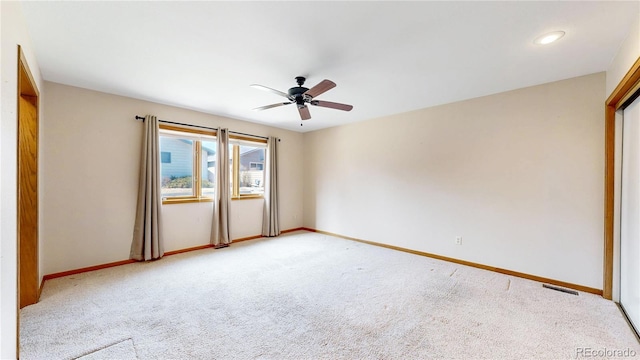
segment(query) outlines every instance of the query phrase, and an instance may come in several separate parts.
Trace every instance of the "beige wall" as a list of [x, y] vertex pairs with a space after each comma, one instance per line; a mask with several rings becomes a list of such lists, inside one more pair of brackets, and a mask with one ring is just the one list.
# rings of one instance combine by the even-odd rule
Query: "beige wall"
[[[503, 93], [305, 134], [304, 143], [305, 174], [304, 226], [357, 238], [451, 257], [596, 288], [602, 289], [604, 129], [603, 122], [604, 73], [591, 75]], [[463, 236], [463, 245], [454, 245], [455, 236]]]
[[[0, 95], [1, 99], [0, 122], [0, 258], [0, 359], [16, 358], [17, 280], [17, 198], [16, 194], [17, 162], [17, 46], [21, 45], [36, 84], [40, 91], [40, 99], [44, 99], [43, 84], [38, 65], [31, 46], [21, 6], [19, 2], [0, 1], [1, 47], [0, 52], [1, 56], [0, 65], [1, 76]], [[44, 157], [40, 147], [40, 167]], [[45, 117], [40, 113], [40, 122]]]
[[633, 64], [640, 56], [640, 15], [639, 15], [629, 31], [628, 34], [606, 72], [606, 89], [605, 96], [608, 97], [626, 74]]
[[[47, 97], [43, 107], [48, 119], [44, 122], [43, 147], [48, 156], [43, 171], [45, 176], [44, 193], [44, 270], [46, 274], [128, 259], [135, 215], [140, 149], [143, 124], [134, 120], [135, 115], [153, 114], [165, 120], [211, 127], [227, 127], [231, 130], [263, 136], [277, 136], [283, 140], [279, 143], [280, 165], [280, 211], [281, 229], [296, 228], [302, 226], [302, 134], [178, 108], [49, 82], [45, 82]], [[169, 251], [208, 244], [209, 240], [212, 203], [164, 205], [165, 250]], [[234, 239], [261, 234], [263, 199], [231, 201], [231, 234]]]

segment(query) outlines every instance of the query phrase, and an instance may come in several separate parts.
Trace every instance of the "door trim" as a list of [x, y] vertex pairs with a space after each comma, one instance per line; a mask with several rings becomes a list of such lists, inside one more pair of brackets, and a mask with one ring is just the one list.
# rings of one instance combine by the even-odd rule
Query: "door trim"
[[[39, 172], [38, 159], [39, 137], [39, 92], [29, 67], [21, 46], [18, 44], [16, 107], [17, 111], [16, 116], [17, 127], [16, 158], [17, 163], [16, 180], [16, 189], [17, 195], [16, 208], [17, 274], [17, 288], [16, 295], [17, 299], [16, 326], [16, 353], [19, 358], [21, 291], [25, 274], [21, 272], [21, 267], [28, 265], [31, 277], [29, 279], [30, 296], [34, 304], [40, 296], [39, 265], [39, 193], [38, 176]], [[29, 165], [33, 166], [35, 176], [24, 177], [20, 174], [24, 171], [21, 162], [24, 152], [21, 148], [22, 143], [21, 139], [24, 135], [23, 122], [27, 113], [31, 113], [29, 126], [32, 133], [33, 144]], [[28, 243], [29, 251], [24, 253], [23, 245], [24, 226], [22, 217], [26, 209], [31, 224], [36, 225], [29, 229], [31, 236]], [[29, 256], [29, 263], [25, 265], [21, 262], [24, 256]], [[22, 190], [29, 188], [28, 195], [23, 194]], [[27, 205], [25, 199], [32, 199]]]
[[615, 181], [614, 177], [615, 171], [615, 118], [616, 112], [632, 94], [638, 83], [640, 83], [640, 56], [632, 66], [605, 102], [605, 177], [604, 200], [604, 258], [603, 281], [603, 298], [612, 300], [613, 274], [614, 252], [613, 246], [614, 242], [614, 195]]

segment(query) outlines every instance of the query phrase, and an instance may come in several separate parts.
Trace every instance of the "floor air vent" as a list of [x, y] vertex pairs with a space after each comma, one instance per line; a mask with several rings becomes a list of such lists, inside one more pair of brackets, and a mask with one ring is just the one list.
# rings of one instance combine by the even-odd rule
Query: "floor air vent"
[[570, 294], [575, 295], [579, 295], [577, 291], [572, 290], [554, 286], [545, 284], [543, 284], [544, 289], [545, 288], [554, 290]]

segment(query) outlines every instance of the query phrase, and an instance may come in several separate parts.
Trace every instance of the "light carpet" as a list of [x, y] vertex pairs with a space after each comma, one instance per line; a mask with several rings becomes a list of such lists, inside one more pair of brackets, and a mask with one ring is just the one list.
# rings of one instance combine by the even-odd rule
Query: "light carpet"
[[[581, 293], [577, 296], [542, 288], [541, 283], [315, 233], [299, 232], [273, 238], [242, 242], [220, 250], [207, 249], [166, 257], [159, 261], [127, 265], [46, 281], [40, 303], [22, 309], [20, 316], [21, 359], [72, 359], [129, 338], [137, 359], [575, 359], [590, 349], [590, 354], [610, 358], [613, 350], [640, 353], [638, 342], [615, 304], [596, 295]], [[93, 358], [118, 358], [107, 354]]]

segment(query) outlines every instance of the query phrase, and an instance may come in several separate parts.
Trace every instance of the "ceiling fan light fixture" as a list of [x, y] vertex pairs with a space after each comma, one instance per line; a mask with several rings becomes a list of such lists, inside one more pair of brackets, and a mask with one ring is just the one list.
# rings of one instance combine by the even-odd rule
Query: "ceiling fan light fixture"
[[555, 31], [553, 32], [547, 33], [542, 35], [538, 37], [534, 40], [534, 44], [541, 45], [546, 45], [554, 42], [558, 40], [564, 36], [566, 32], [562, 31]]

